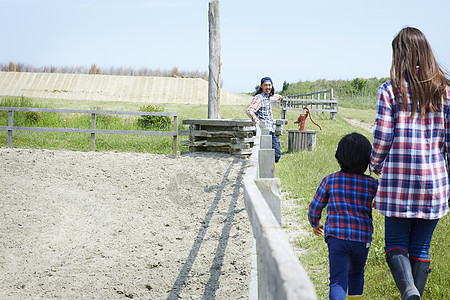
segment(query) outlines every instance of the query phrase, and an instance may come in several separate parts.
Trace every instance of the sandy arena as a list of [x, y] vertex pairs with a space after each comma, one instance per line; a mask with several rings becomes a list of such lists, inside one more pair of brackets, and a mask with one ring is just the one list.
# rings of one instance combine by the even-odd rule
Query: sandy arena
[[247, 160], [219, 154], [189, 154], [174, 158], [170, 156], [146, 154], [33, 150], [0, 148], [0, 220], [0, 299], [247, 299], [250, 277], [252, 244], [253, 240], [250, 226], [244, 206], [242, 181]]

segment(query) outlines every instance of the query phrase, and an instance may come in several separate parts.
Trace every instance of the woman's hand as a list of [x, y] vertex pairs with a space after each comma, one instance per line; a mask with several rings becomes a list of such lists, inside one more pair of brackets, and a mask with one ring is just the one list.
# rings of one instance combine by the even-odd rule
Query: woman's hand
[[375, 169], [373, 170], [374, 174], [375, 174], [379, 176], [380, 176], [382, 172], [380, 171], [382, 170], [377, 170]]
[[314, 235], [318, 236], [323, 234], [324, 230], [324, 225], [319, 222], [319, 225], [318, 226], [313, 228], [313, 231]]
[[369, 166], [369, 170], [371, 174], [372, 172], [377, 175], [380, 176], [381, 176], [382, 170], [382, 168], [377, 168], [373, 166]]

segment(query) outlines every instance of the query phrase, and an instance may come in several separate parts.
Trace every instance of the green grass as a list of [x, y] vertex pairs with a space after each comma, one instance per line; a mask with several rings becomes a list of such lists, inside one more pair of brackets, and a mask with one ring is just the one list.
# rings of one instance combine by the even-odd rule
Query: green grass
[[376, 95], [374, 96], [355, 95], [353, 96], [344, 96], [339, 98], [339, 104], [340, 108], [342, 107], [346, 108], [365, 109], [370, 109], [374, 110], [376, 107], [376, 99], [377, 99]]
[[[288, 192], [291, 198], [297, 199], [298, 208], [293, 210], [298, 221], [306, 229], [311, 232], [306, 216], [308, 206], [322, 178], [328, 174], [337, 171], [339, 167], [334, 157], [337, 144], [342, 136], [355, 131], [364, 135], [372, 142], [372, 133], [349, 124], [342, 118], [351, 118], [372, 124], [375, 117], [375, 110], [363, 104], [358, 108], [356, 104], [339, 108], [339, 113], [336, 121], [329, 120], [329, 115], [313, 113], [313, 119], [324, 128], [317, 135], [317, 151], [311, 152], [287, 153], [287, 135], [282, 137], [286, 144], [282, 151], [284, 155], [277, 165], [276, 176], [280, 178], [283, 191]], [[399, 294], [384, 258], [384, 224], [382, 215], [374, 212], [374, 238], [366, 267], [364, 299], [399, 299]], [[449, 247], [450, 225], [450, 216], [445, 216], [438, 224], [432, 242], [431, 251], [433, 271], [430, 275], [425, 291], [425, 299], [447, 299], [450, 288], [450, 251]], [[310, 235], [298, 239], [299, 246], [308, 251], [299, 259], [307, 271], [315, 286], [319, 299], [328, 299], [328, 251], [323, 238]], [[153, 137], [97, 134], [97, 151], [146, 152], [168, 154], [172, 152], [172, 137]], [[44, 133], [14, 132], [14, 147], [29, 148], [62, 149], [85, 151], [90, 151], [90, 135], [74, 133]], [[115, 110], [138, 111], [143, 104], [127, 102], [82, 101], [10, 98], [0, 98], [0, 106], [28, 106], [54, 108]], [[182, 105], [168, 104], [159, 106], [167, 112], [178, 112], [180, 125], [182, 119], [196, 119], [207, 118], [207, 105]], [[49, 113], [40, 120], [41, 124], [86, 128], [90, 127], [90, 118], [76, 115], [55, 116]], [[104, 126], [110, 129], [127, 127], [132, 128], [134, 119], [112, 116], [98, 121], [98, 126]], [[247, 118], [244, 106], [221, 106], [221, 118]], [[299, 112], [289, 111], [287, 116], [290, 122], [285, 128], [290, 130], [298, 127], [292, 122], [297, 119]], [[0, 132], [0, 147], [6, 147], [7, 143], [5, 132]], [[19, 122], [34, 120], [33, 116], [14, 116]], [[0, 125], [5, 125], [5, 112], [0, 114]], [[311, 122], [307, 120], [307, 129], [318, 130]], [[281, 114], [280, 109], [274, 109], [274, 117], [279, 118]], [[180, 136], [179, 140], [187, 139]]]
[[[160, 136], [96, 134], [96, 151], [143, 152], [166, 154], [172, 154], [172, 137]], [[74, 133], [54, 133], [15, 131], [13, 135], [13, 147], [18, 148], [53, 149], [64, 149], [82, 151], [90, 151], [90, 134]], [[85, 110], [91, 109], [100, 110], [137, 111], [145, 104], [132, 102], [123, 102], [60, 100], [34, 99], [19, 97], [0, 97], [0, 106], [76, 109]], [[90, 114], [33, 113], [25, 112], [14, 112], [14, 126], [77, 128], [88, 129], [91, 125]], [[157, 104], [164, 112], [178, 112], [178, 129], [188, 129], [183, 125], [181, 120], [186, 119], [207, 118], [207, 105], [191, 105]], [[136, 125], [138, 116], [104, 115], [98, 115], [96, 125], [98, 129], [123, 130], [144, 130]], [[247, 118], [244, 106], [226, 106], [221, 113], [221, 118]], [[0, 147], [7, 147], [7, 131], [0, 131]], [[7, 126], [8, 120], [8, 112], [0, 112], [0, 126]], [[189, 148], [180, 146], [180, 141], [188, 138], [180, 136], [178, 140], [178, 149], [183, 151]], [[160, 130], [157, 128], [149, 128], [149, 130]]]

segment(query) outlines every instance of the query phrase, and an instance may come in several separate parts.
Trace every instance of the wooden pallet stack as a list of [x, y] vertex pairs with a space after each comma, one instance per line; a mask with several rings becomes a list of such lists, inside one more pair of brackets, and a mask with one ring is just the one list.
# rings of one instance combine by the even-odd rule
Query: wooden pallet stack
[[[256, 129], [251, 120], [247, 119], [186, 119], [182, 121], [182, 125], [189, 125], [189, 130], [179, 130], [178, 135], [183, 136], [189, 136], [189, 140], [180, 141], [182, 146], [189, 146], [189, 152], [225, 152], [234, 155], [241, 155], [246, 156], [251, 154], [256, 133]], [[276, 134], [284, 134], [284, 130], [282, 129], [282, 125], [279, 125]], [[281, 120], [282, 122], [278, 119], [276, 123], [285, 124], [285, 120]]]
[[251, 155], [256, 129], [250, 120], [232, 119], [186, 119], [182, 121], [182, 125], [189, 125], [189, 130], [181, 130], [177, 133], [182, 136], [189, 136], [189, 140], [181, 141], [181, 146], [189, 146], [189, 152], [225, 152], [236, 155]]

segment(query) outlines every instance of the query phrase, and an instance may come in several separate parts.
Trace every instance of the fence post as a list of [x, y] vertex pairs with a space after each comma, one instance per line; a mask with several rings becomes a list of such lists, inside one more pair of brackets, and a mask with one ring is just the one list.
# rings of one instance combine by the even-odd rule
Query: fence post
[[269, 131], [265, 125], [266, 124], [263, 124], [259, 123], [259, 124], [261, 131], [261, 136], [264, 135], [268, 135], [269, 133]]
[[177, 142], [178, 130], [178, 117], [176, 116], [174, 116], [174, 125], [173, 132], [174, 130], [173, 141], [173, 151], [175, 158], [177, 155]]
[[272, 149], [272, 136], [267, 134], [263, 134], [265, 135], [261, 135], [260, 140], [260, 149]]
[[[91, 129], [95, 130], [96, 128], [96, 115], [97, 114], [93, 113], [91, 115]], [[91, 133], [91, 151], [95, 151], [95, 133]]]
[[283, 99], [280, 101], [281, 111], [281, 119], [286, 119], [287, 110], [286, 108], [287, 104], [287, 100]]
[[208, 119], [220, 119], [220, 87], [221, 65], [221, 42], [220, 27], [219, 4], [219, 0], [213, 0], [209, 2], [208, 20], [209, 22], [209, 72], [208, 95]]
[[[259, 178], [274, 178], [275, 152], [272, 148], [272, 137], [269, 133], [269, 130], [265, 126], [265, 124], [260, 124], [261, 128], [260, 148], [259, 153], [258, 169], [259, 171]], [[270, 139], [270, 144], [269, 142]]]
[[274, 176], [275, 155], [275, 151], [272, 149], [260, 149], [259, 152], [259, 177], [262, 178], [273, 178]]
[[281, 114], [281, 119], [286, 119], [286, 115], [287, 111], [284, 107], [282, 107]]
[[[9, 148], [13, 148], [13, 130], [8, 130], [8, 146]], [[8, 111], [8, 125], [9, 127], [13, 127], [13, 111]]]
[[[337, 113], [338, 109], [338, 104], [336, 103], [332, 103], [331, 105], [333, 112], [330, 113], [331, 120], [336, 120]], [[331, 89], [330, 92], [330, 101], [334, 101], [335, 100], [333, 92], [333, 89]]]
[[255, 179], [255, 183], [266, 201], [271, 210], [281, 227], [282, 226], [281, 213], [281, 183], [279, 178], [258, 178], [260, 179]]

